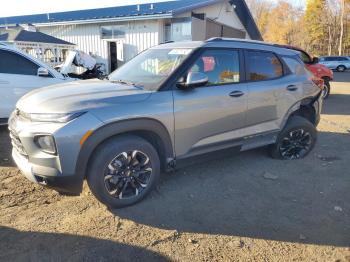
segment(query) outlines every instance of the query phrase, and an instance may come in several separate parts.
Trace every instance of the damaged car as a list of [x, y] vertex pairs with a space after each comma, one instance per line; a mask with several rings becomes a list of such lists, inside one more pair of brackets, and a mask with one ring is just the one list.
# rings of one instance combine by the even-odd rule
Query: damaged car
[[13, 159], [23, 174], [31, 181], [70, 194], [81, 194], [84, 179], [96, 198], [109, 207], [118, 208], [134, 204], [145, 198], [157, 184], [162, 171], [173, 170], [186, 160], [209, 153], [230, 148], [238, 152], [266, 146], [274, 159], [291, 160], [304, 158], [312, 151], [317, 139], [317, 131], [323, 100], [323, 88], [315, 84], [313, 75], [307, 70], [297, 51], [255, 41], [215, 38], [202, 42], [183, 42], [162, 44], [143, 52], [111, 74], [104, 81], [96, 80], [78, 81], [37, 90], [25, 95], [19, 102], [9, 121], [9, 126], [13, 147]]

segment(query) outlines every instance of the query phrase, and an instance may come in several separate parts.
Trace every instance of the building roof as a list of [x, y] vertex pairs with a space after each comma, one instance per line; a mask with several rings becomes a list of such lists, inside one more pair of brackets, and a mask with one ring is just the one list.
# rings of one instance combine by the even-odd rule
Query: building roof
[[[78, 21], [82, 23], [85, 21], [116, 19], [116, 18], [123, 19], [129, 18], [136, 19], [156, 17], [171, 17], [200, 8], [212, 5], [224, 1], [222, 0], [178, 0], [176, 1], [159, 2], [151, 4], [130, 5], [104, 8], [83, 10], [63, 12], [44, 14], [28, 15], [22, 16], [4, 17], [0, 18], [0, 26], [31, 23], [36, 25], [43, 24], [70, 22]], [[244, 0], [230, 0], [230, 3], [236, 5], [236, 11], [243, 24], [246, 28], [251, 38], [256, 39], [262, 39], [259, 31]]]
[[10, 29], [5, 33], [0, 35], [0, 41], [7, 42], [21, 42], [44, 43], [52, 44], [67, 45], [76, 45], [74, 44], [54, 37], [40, 32], [34, 32], [28, 31], [21, 29]]

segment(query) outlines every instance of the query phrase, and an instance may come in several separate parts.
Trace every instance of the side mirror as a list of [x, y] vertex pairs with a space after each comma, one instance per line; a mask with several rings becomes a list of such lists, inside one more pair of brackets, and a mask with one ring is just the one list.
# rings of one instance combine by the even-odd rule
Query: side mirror
[[314, 57], [312, 60], [312, 63], [315, 64], [319, 63], [319, 58], [318, 57]]
[[48, 69], [42, 67], [38, 68], [37, 75], [37, 76], [42, 77], [50, 77], [50, 73], [49, 73]]
[[[191, 88], [203, 86], [207, 84], [209, 80], [208, 76], [206, 74], [199, 72], [189, 72], [187, 76], [186, 81], [181, 82], [181, 79], [180, 82], [176, 85], [181, 89]], [[184, 80], [183, 78], [182, 80]]]

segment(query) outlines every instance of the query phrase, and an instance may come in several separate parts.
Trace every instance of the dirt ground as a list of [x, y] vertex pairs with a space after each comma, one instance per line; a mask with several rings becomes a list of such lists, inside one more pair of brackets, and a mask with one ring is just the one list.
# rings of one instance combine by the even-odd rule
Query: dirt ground
[[319, 138], [316, 148], [306, 159], [289, 162], [273, 160], [268, 157], [264, 148], [206, 162], [182, 169], [172, 174], [164, 174], [158, 189], [142, 202], [132, 207], [118, 210], [108, 210], [96, 201], [86, 186], [81, 197], [67, 197], [33, 184], [23, 178], [11, 160], [8, 134], [5, 128], [0, 129], [0, 261], [190, 261], [325, 261], [350, 262], [350, 73], [336, 74], [336, 82], [332, 83], [332, 94], [325, 104], [321, 122], [319, 126]]

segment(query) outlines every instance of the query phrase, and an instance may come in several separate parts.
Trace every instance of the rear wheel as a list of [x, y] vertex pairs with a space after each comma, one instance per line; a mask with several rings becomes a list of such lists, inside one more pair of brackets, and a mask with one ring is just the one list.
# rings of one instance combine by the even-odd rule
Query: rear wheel
[[99, 146], [93, 156], [87, 178], [88, 184], [90, 189], [97, 199], [106, 205], [111, 208], [119, 208], [131, 205], [136, 203], [143, 199], [154, 187], [158, 181], [160, 176], [160, 161], [157, 152], [151, 144], [145, 140], [139, 137], [126, 135], [110, 140]]
[[287, 124], [284, 128], [279, 135], [275, 144], [270, 146], [270, 153], [272, 157], [276, 159], [289, 160], [299, 159], [303, 158], [308, 155], [313, 148], [315, 144], [317, 137], [317, 131], [314, 125], [306, 119], [298, 116], [295, 116], [290, 118]]
[[335, 69], [339, 72], [344, 72], [346, 69], [347, 68], [343, 65], [340, 65]]

